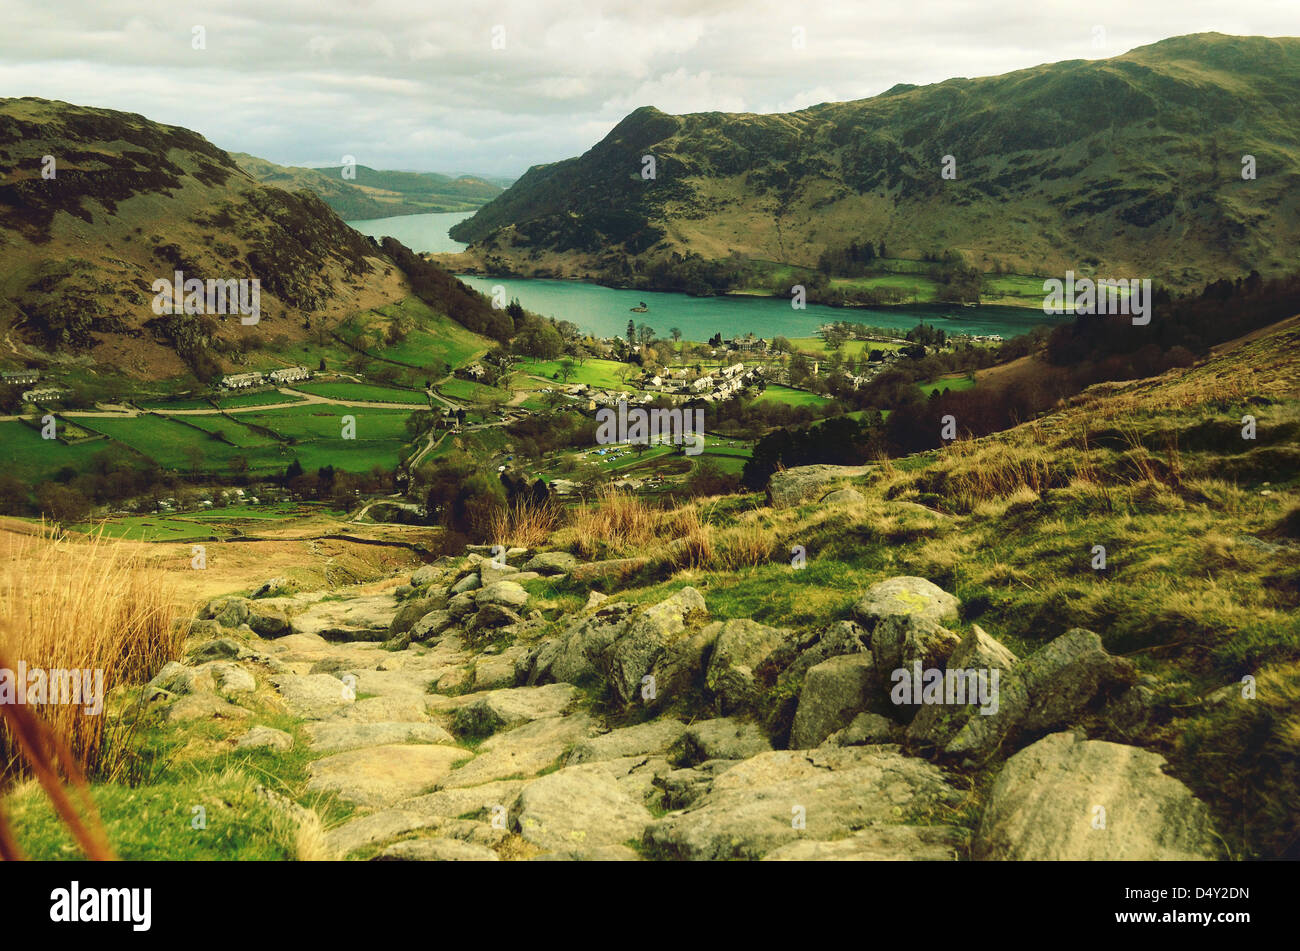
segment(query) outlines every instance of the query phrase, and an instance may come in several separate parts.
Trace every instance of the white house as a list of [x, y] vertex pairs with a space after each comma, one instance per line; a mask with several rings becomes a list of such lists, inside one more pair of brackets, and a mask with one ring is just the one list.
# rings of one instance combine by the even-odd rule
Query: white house
[[264, 375], [259, 372], [249, 372], [239, 374], [225, 375], [221, 381], [221, 386], [230, 389], [239, 389], [262, 385], [266, 382]]
[[271, 371], [268, 376], [272, 383], [282, 384], [310, 379], [311, 372], [307, 367], [299, 365], [294, 367], [283, 368]]

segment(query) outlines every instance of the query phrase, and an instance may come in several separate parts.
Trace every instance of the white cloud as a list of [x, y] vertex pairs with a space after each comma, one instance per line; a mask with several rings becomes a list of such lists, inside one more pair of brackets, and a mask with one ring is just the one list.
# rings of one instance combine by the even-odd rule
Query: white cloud
[[[1170, 36], [1203, 31], [1284, 35], [1300, 34], [1300, 10], [1293, 0], [1146, 0], [1097, 0], [1082, 6], [1074, 0], [915, 0], [907, 4], [848, 4], [835, 0], [651, 0], [619, 5], [597, 0], [498, 0], [486, 6], [439, 0], [180, 0], [163, 5], [153, 0], [45, 0], [0, 0], [0, 96], [33, 95], [134, 112], [197, 130], [222, 147], [289, 163], [335, 162], [346, 153], [371, 166], [507, 174], [584, 152], [634, 107], [651, 104], [666, 111], [790, 111], [825, 101], [869, 97], [901, 82], [923, 84], [958, 76], [989, 75], [1057, 60], [1111, 55]], [[191, 49], [191, 30], [198, 24], [207, 30], [207, 50]], [[491, 50], [492, 27], [505, 26], [506, 49]], [[1105, 44], [1093, 47], [1093, 26], [1105, 28]], [[807, 37], [802, 50], [791, 43], [795, 26]]]

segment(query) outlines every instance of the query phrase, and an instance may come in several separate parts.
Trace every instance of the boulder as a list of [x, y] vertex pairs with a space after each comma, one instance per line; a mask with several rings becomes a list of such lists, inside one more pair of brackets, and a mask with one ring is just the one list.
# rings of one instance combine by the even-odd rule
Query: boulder
[[833, 484], [841, 480], [863, 476], [871, 469], [866, 466], [809, 465], [790, 468], [773, 473], [769, 480], [766, 492], [768, 504], [776, 508], [787, 508], [822, 497]]
[[538, 779], [524, 787], [517, 800], [512, 820], [522, 838], [546, 851], [619, 845], [628, 840], [638, 839], [652, 819], [650, 812], [610, 778], [593, 772], [563, 769]]
[[426, 613], [416, 621], [410, 630], [410, 639], [414, 642], [424, 642], [436, 638], [454, 625], [456, 619], [446, 610], [436, 609]]
[[[907, 728], [906, 741], [909, 747], [920, 749], [942, 749], [957, 733], [978, 708], [969, 703], [964, 705], [926, 704], [919, 708]], [[961, 641], [948, 659], [947, 666], [952, 669], [971, 670], [999, 670], [999, 691], [1006, 675], [1019, 661], [1014, 653], [990, 636], [978, 625], [972, 625], [971, 630]]]
[[235, 628], [248, 621], [250, 600], [240, 597], [227, 597], [212, 600], [208, 603], [200, 614], [201, 618], [212, 619], [216, 620], [222, 627]]
[[476, 787], [503, 780], [535, 776], [562, 763], [570, 748], [594, 735], [599, 728], [587, 714], [576, 713], [571, 715], [542, 718], [488, 738], [479, 746], [479, 754], [473, 761], [458, 769], [443, 781], [441, 789]]
[[211, 693], [199, 693], [182, 696], [167, 708], [166, 719], [170, 722], [181, 722], [198, 719], [248, 719], [251, 715], [249, 711], [233, 704]]
[[450, 595], [453, 596], [469, 592], [481, 587], [481, 579], [477, 573], [471, 573], [466, 575], [450, 587]]
[[495, 603], [489, 602], [479, 609], [469, 621], [466, 626], [467, 632], [471, 635], [479, 635], [486, 631], [521, 623], [522, 619], [516, 612], [505, 606]]
[[890, 672], [903, 668], [911, 670], [918, 660], [923, 670], [945, 666], [947, 659], [960, 642], [960, 637], [927, 617], [916, 615], [894, 614], [882, 618], [877, 624], [871, 637], [872, 653], [885, 682], [889, 681]]
[[339, 678], [326, 674], [310, 674], [305, 676], [291, 675], [279, 675], [272, 680], [283, 698], [289, 713], [303, 719], [322, 719], [355, 702], [355, 691], [350, 689]]
[[542, 575], [566, 574], [574, 569], [580, 563], [576, 557], [566, 552], [554, 551], [537, 553], [523, 565], [525, 570], [534, 571]]
[[454, 739], [448, 731], [434, 723], [389, 721], [369, 722], [358, 719], [331, 719], [306, 723], [303, 728], [308, 737], [309, 746], [314, 751], [331, 753], [366, 747], [413, 743], [454, 744]]
[[396, 843], [385, 848], [374, 860], [379, 861], [500, 861], [497, 853], [487, 846], [464, 841], [453, 838], [421, 838]]
[[390, 623], [388, 631], [389, 637], [396, 637], [411, 631], [415, 624], [431, 611], [441, 607], [436, 598], [428, 597], [418, 597], [403, 603], [397, 610]]
[[561, 682], [582, 685], [594, 684], [600, 677], [599, 663], [606, 650], [626, 630], [631, 614], [631, 606], [625, 602], [607, 602], [599, 605], [596, 612], [571, 624], [558, 639], [545, 647], [538, 654], [529, 677], [530, 683]]
[[287, 588], [289, 581], [283, 577], [276, 577], [267, 580], [254, 590], [250, 596], [253, 599], [257, 599], [275, 596], [282, 593], [282, 589]]
[[848, 726], [857, 715], [879, 700], [880, 688], [871, 653], [839, 655], [811, 668], [805, 677], [791, 731], [790, 744], [791, 749], [809, 749], [819, 745], [834, 732]]
[[756, 724], [732, 718], [717, 718], [694, 723], [688, 727], [683, 737], [683, 765], [692, 765], [715, 759], [746, 759], [772, 749], [769, 739]]
[[228, 637], [220, 637], [200, 644], [189, 651], [187, 659], [191, 664], [198, 665], [211, 661], [220, 660], [232, 660], [238, 658], [243, 650], [242, 645], [237, 641]]
[[716, 631], [705, 630], [700, 633], [715, 638], [705, 676], [706, 686], [714, 695], [719, 712], [726, 714], [751, 707], [758, 697], [753, 672], [777, 650], [792, 639], [789, 631], [770, 627], [748, 619], [735, 619], [716, 623]]
[[689, 586], [681, 589], [663, 601], [636, 615], [629, 623], [626, 630], [610, 647], [605, 656], [605, 671], [617, 697], [625, 704], [639, 698], [642, 679], [667, 648], [686, 636], [688, 625], [707, 616], [707, 608], [701, 593]]
[[529, 596], [526, 590], [517, 582], [509, 580], [501, 580], [487, 585], [476, 592], [475, 597], [476, 604], [480, 606], [493, 605], [517, 610], [523, 607], [527, 603]]
[[842, 488], [832, 491], [820, 500], [822, 504], [849, 504], [865, 502], [865, 496], [854, 488]]
[[283, 637], [292, 633], [293, 629], [289, 618], [285, 612], [281, 609], [264, 604], [251, 604], [247, 619], [247, 623], [258, 636], [269, 639]]
[[228, 697], [232, 694], [253, 692], [256, 686], [254, 678], [247, 670], [237, 664], [227, 661], [213, 661], [204, 665], [203, 669], [211, 678], [217, 692]]
[[878, 622], [887, 617], [895, 615], [919, 616], [940, 625], [955, 623], [958, 619], [958, 600], [926, 579], [907, 575], [888, 579], [871, 586], [865, 594], [853, 607], [853, 614], [872, 632]]
[[854, 717], [847, 727], [837, 731], [828, 736], [822, 745], [837, 746], [856, 746], [897, 743], [902, 737], [902, 727], [882, 715], [871, 713], [860, 713]]
[[454, 764], [471, 756], [468, 752], [453, 746], [393, 744], [362, 748], [334, 754], [308, 763], [309, 781], [305, 789], [310, 792], [332, 792], [347, 801], [374, 808], [391, 805], [431, 789], [451, 772]]
[[938, 825], [878, 825], [855, 833], [845, 838], [832, 841], [802, 840], [790, 843], [766, 854], [762, 861], [957, 861], [967, 853], [968, 837], [960, 828]]
[[557, 683], [538, 687], [523, 687], [490, 691], [457, 708], [453, 717], [453, 724], [458, 733], [468, 736], [486, 736], [517, 725], [544, 718], [559, 716], [575, 699], [577, 692], [573, 685]]
[[574, 747], [567, 762], [571, 765], [630, 757], [665, 753], [682, 738], [686, 730], [685, 724], [673, 718], [654, 719], [635, 726], [618, 729], [582, 742]]
[[1082, 740], [1065, 731], [1047, 736], [1009, 758], [993, 784], [973, 845], [974, 859], [1049, 861], [1106, 860], [1168, 861], [1212, 860], [1224, 857], [1207, 808], [1182, 783], [1164, 773], [1164, 758], [1136, 747], [1101, 741]]
[[959, 804], [965, 799], [933, 764], [886, 747], [850, 747], [800, 751], [773, 751], [759, 754], [720, 773], [706, 792], [682, 812], [663, 817], [646, 828], [645, 842], [657, 854], [665, 857], [698, 860], [758, 859], [800, 839], [830, 842], [862, 829], [888, 825], [911, 825]]
[[284, 731], [264, 726], [256, 726], [238, 740], [236, 744], [239, 749], [269, 749], [277, 751], [287, 751], [293, 748], [294, 741], [292, 735]]
[[1072, 629], [1036, 651], [1000, 678], [996, 713], [971, 715], [945, 750], [950, 754], [959, 754], [979, 760], [1001, 747], [1005, 753], [1017, 748], [1021, 739], [1030, 740], [1067, 726], [1110, 695], [1118, 694], [1135, 680], [1135, 672], [1127, 660], [1110, 655], [1104, 648], [1098, 635], [1082, 629]]
[[208, 665], [192, 667], [170, 660], [148, 683], [148, 687], [157, 690], [163, 690], [173, 694], [210, 693], [215, 690], [215, 681]]

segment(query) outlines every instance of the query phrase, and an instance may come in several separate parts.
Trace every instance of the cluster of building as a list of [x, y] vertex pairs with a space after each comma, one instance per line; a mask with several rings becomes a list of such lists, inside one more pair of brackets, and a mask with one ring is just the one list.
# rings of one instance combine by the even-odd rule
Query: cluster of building
[[670, 372], [667, 376], [656, 374], [644, 379], [641, 385], [647, 390], [669, 395], [682, 395], [693, 399], [697, 398], [709, 403], [726, 401], [735, 397], [747, 387], [761, 383], [763, 379], [763, 369], [755, 366], [747, 371], [743, 363], [736, 363], [714, 372], [693, 376], [685, 369]]
[[311, 371], [307, 367], [299, 365], [275, 370], [264, 374], [260, 372], [248, 372], [223, 376], [220, 385], [226, 389], [243, 389], [267, 385], [282, 385], [311, 379]]
[[40, 373], [36, 370], [21, 370], [0, 373], [0, 385], [8, 386], [32, 386], [32, 387], [21, 392], [20, 399], [25, 403], [37, 403], [58, 400], [69, 395], [71, 391], [61, 387], [51, 385], [39, 386], [33, 386], [40, 381]]

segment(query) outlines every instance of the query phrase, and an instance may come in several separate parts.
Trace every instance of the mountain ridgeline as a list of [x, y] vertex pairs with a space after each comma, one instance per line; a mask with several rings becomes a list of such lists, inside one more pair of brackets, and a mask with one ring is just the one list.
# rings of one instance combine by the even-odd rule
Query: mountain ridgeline
[[[918, 258], [953, 251], [974, 267], [1038, 275], [1076, 271], [1154, 276], [1170, 287], [1189, 287], [1228, 273], [1281, 274], [1288, 269], [1300, 233], [1300, 39], [1201, 34], [1170, 39], [1110, 59], [1065, 61], [986, 78], [951, 80], [923, 87], [900, 85], [868, 100], [822, 104], [790, 114], [666, 114], [650, 106], [635, 110], [583, 156], [531, 168], [517, 183], [451, 232], [488, 266], [521, 273], [634, 278], [656, 261], [692, 252], [717, 262], [736, 252], [755, 259], [814, 267], [820, 255], [862, 240], [886, 243], [894, 256]], [[642, 177], [646, 156], [654, 156], [654, 178]], [[1254, 178], [1246, 177], [1247, 156], [1253, 156]], [[955, 178], [942, 176], [946, 155]]]
[[230, 153], [239, 166], [261, 183], [297, 192], [307, 190], [313, 191], [341, 217], [347, 220], [369, 219], [414, 214], [470, 211], [478, 208], [502, 193], [502, 185], [488, 179], [471, 176], [453, 177], [436, 173], [385, 171], [357, 165], [352, 178], [344, 178], [342, 166], [321, 168], [282, 166], [245, 153]]

